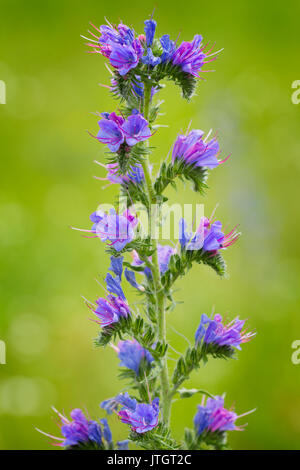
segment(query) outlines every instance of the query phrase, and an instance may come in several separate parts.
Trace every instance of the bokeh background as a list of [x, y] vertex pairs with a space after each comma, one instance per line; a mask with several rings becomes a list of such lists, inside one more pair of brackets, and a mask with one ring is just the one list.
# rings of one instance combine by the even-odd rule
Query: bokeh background
[[[177, 350], [184, 350], [186, 343], [172, 328], [192, 338], [202, 312], [216, 311], [246, 318], [258, 334], [252, 342], [244, 346], [237, 361], [213, 361], [191, 378], [189, 386], [205, 388], [216, 395], [226, 391], [226, 405], [234, 403], [239, 414], [255, 407], [257, 412], [247, 418], [248, 426], [244, 432], [230, 433], [230, 445], [238, 449], [297, 449], [300, 441], [300, 367], [291, 363], [292, 342], [300, 338], [299, 297], [299, 221], [298, 214], [300, 161], [299, 124], [300, 106], [291, 103], [291, 83], [299, 78], [299, 1], [227, 1], [175, 3], [171, 0], [154, 3], [150, 1], [113, 2], [52, 0], [47, 2], [11, 0], [1, 0], [0, 57], [0, 78], [7, 84], [7, 103], [0, 106], [1, 199], [0, 209], [1, 284], [0, 337], [7, 345], [7, 365], [0, 365], [0, 449], [51, 449], [49, 440], [35, 431], [35, 426], [57, 435], [51, 404], [68, 413], [73, 407], [86, 407], [92, 416], [98, 416], [100, 401], [117, 393], [120, 388], [116, 375], [118, 362], [112, 349], [96, 350], [92, 344], [98, 330], [80, 296], [93, 299], [102, 293], [94, 279], [105, 277], [109, 262], [101, 242], [83, 238], [68, 226], [89, 227], [88, 215], [102, 202], [111, 202], [117, 194], [117, 187], [102, 190], [102, 184], [93, 179], [93, 175], [104, 176], [103, 170], [92, 163], [95, 158], [104, 161], [103, 147], [87, 135], [86, 130], [97, 132], [97, 119], [93, 112], [115, 109], [115, 102], [98, 83], [109, 83], [102, 56], [87, 54], [81, 34], [85, 34], [89, 21], [101, 25], [106, 17], [115, 23], [120, 19], [142, 33], [144, 19], [157, 7], [158, 35], [169, 33], [175, 38], [180, 30], [182, 39], [189, 40], [198, 32], [224, 50], [214, 66], [216, 73], [206, 74], [207, 81], [200, 83], [197, 96], [189, 104], [183, 101], [177, 88], [171, 84], [161, 94], [165, 102], [160, 123], [170, 125], [153, 136], [155, 162], [166, 155], [177, 133], [193, 119], [193, 126], [208, 131], [211, 127], [218, 130], [224, 154], [233, 153], [228, 162], [211, 173], [205, 205], [206, 215], [219, 203], [217, 217], [231, 225], [240, 224], [243, 235], [239, 243], [225, 253], [230, 275], [229, 280], [221, 280], [207, 268], [198, 266], [178, 283], [177, 301], [184, 301], [168, 317], [168, 337]], [[191, 426], [199, 396], [174, 404], [172, 425], [176, 436], [180, 437], [184, 427]], [[172, 190], [168, 193], [174, 202], [204, 202], [187, 187], [181, 186], [177, 194]], [[112, 418], [115, 439], [126, 438], [126, 427]], [[131, 301], [137, 300], [129, 288], [126, 293]]]

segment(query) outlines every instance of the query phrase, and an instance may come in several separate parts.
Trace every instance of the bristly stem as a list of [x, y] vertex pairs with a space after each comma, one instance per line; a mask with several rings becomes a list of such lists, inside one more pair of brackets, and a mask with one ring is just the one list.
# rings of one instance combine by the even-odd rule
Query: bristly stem
[[[158, 340], [163, 343], [166, 343], [166, 329], [165, 306], [165, 298], [163, 288], [161, 282], [161, 278], [158, 258], [157, 243], [155, 236], [152, 239], [152, 246], [154, 251], [152, 257], [152, 274], [156, 297], [157, 323], [158, 332], [157, 330]], [[160, 374], [161, 386], [162, 414], [164, 423], [169, 427], [171, 407], [171, 398], [168, 372], [168, 368], [166, 356], [162, 360], [161, 370]], [[149, 160], [147, 155], [142, 164], [147, 191], [149, 205], [150, 233], [152, 233], [151, 226], [151, 205], [155, 203], [153, 186], [151, 176], [149, 170]], [[149, 116], [151, 97], [151, 84], [145, 82], [144, 87], [144, 116], [147, 121], [149, 121]]]

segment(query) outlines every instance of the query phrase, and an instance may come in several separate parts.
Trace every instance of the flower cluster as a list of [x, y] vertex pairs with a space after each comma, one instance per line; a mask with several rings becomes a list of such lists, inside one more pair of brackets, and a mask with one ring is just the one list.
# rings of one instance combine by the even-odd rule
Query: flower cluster
[[227, 346], [241, 349], [241, 344], [249, 341], [253, 337], [255, 333], [243, 330], [245, 321], [238, 318], [236, 318], [226, 325], [222, 323], [222, 315], [216, 314], [211, 320], [206, 314], [202, 314], [200, 324], [195, 335], [195, 340], [197, 344], [200, 344], [202, 340], [204, 344], [210, 344], [212, 343], [221, 346]]
[[203, 38], [200, 34], [195, 35], [192, 41], [183, 41], [179, 46], [175, 41], [171, 40], [168, 34], [161, 36], [159, 40], [154, 40], [157, 24], [155, 20], [149, 19], [144, 22], [144, 33], [136, 37], [134, 30], [121, 23], [117, 26], [109, 24], [98, 27], [92, 25], [96, 31], [90, 33], [93, 38], [84, 38], [88, 40], [87, 46], [92, 47], [94, 53], [99, 53], [108, 59], [112, 67], [122, 76], [126, 76], [130, 71], [134, 71], [143, 65], [154, 67], [164, 64], [169, 63], [174, 67], [178, 67], [185, 73], [198, 78], [204, 64], [216, 59], [209, 57], [217, 53], [211, 53], [212, 48], [206, 51], [208, 44], [203, 44]]
[[[219, 160], [220, 150], [218, 138], [197, 129], [178, 135], [172, 150], [172, 158], [162, 162], [157, 176], [153, 175], [149, 156], [152, 149], [146, 142], [160, 125], [154, 124], [160, 113], [160, 103], [156, 103], [156, 95], [162, 87], [161, 80], [171, 80], [181, 87], [183, 97], [188, 99], [192, 96], [205, 64], [216, 59], [198, 33], [192, 40], [179, 43], [166, 34], [156, 38], [157, 23], [152, 17], [144, 22], [144, 33], [137, 36], [133, 29], [121, 23], [117, 26], [110, 24], [96, 27], [88, 41], [93, 51], [107, 58], [112, 68], [109, 90], [120, 102], [118, 114], [114, 112], [100, 114], [99, 129], [96, 139], [108, 147], [106, 163], [99, 163], [107, 172], [105, 180], [120, 185], [121, 196], [128, 195], [132, 207], [138, 207], [131, 211], [127, 200], [124, 210], [106, 212], [99, 209], [90, 215], [91, 223], [90, 238], [98, 238], [106, 244], [106, 249], [110, 254], [110, 265], [105, 277], [106, 289], [105, 297], [98, 297], [94, 303], [85, 301], [95, 315], [94, 321], [102, 327], [94, 343], [98, 346], [110, 345], [116, 352], [122, 368], [118, 377], [126, 381], [125, 392], [103, 401], [99, 407], [109, 415], [116, 414], [121, 422], [129, 426], [129, 438], [136, 445], [148, 450], [165, 449], [200, 449], [210, 447], [216, 449], [225, 448], [227, 431], [243, 429], [235, 424], [239, 417], [234, 411], [224, 408], [224, 399], [219, 396], [214, 397], [201, 389], [178, 388], [210, 357], [228, 358], [255, 334], [244, 329], [245, 322], [237, 317], [229, 323], [224, 322], [218, 313], [211, 318], [203, 314], [195, 336], [195, 344], [191, 345], [176, 359], [171, 377], [169, 360], [173, 352], [177, 353], [167, 341], [166, 313], [176, 305], [174, 283], [196, 263], [208, 266], [221, 275], [226, 274], [226, 265], [220, 252], [236, 242], [240, 234], [234, 229], [227, 233], [219, 220], [203, 217], [195, 230], [188, 229], [186, 221], [181, 218], [179, 226], [179, 249], [171, 244], [160, 245], [152, 236], [142, 237], [142, 216], [139, 221], [135, 212], [145, 209], [148, 216], [152, 215], [152, 205], [159, 205], [159, 214], [166, 199], [165, 190], [169, 184], [176, 189], [178, 180], [192, 182], [194, 191], [203, 194], [208, 173], [226, 160]], [[71, 411], [71, 420], [59, 413], [62, 438], [51, 436], [61, 446], [72, 449], [92, 449], [107, 450], [115, 448], [107, 419], [91, 420], [80, 409]], [[200, 404], [194, 420], [194, 429], [186, 429], [182, 440], [178, 443], [172, 436], [170, 425], [171, 410], [175, 395], [185, 398], [199, 393], [210, 398]], [[122, 278], [139, 291], [140, 300], [130, 307], [123, 289]], [[117, 449], [128, 449], [128, 440], [116, 443]], [[136, 274], [141, 275], [142, 283], [137, 283]]]

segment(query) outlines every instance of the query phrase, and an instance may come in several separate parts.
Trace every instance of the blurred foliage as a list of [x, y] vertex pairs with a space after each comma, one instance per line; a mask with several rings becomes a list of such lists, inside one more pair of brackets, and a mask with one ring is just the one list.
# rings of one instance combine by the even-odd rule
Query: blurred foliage
[[[92, 163], [94, 159], [104, 161], [104, 149], [84, 131], [97, 132], [97, 118], [92, 112], [115, 110], [115, 102], [98, 83], [110, 83], [102, 57], [87, 53], [80, 33], [85, 34], [89, 21], [101, 25], [105, 16], [116, 23], [120, 18], [142, 32], [143, 21], [153, 9], [153, 2], [115, 2], [53, 0], [49, 2], [1, 0], [1, 36], [0, 77], [7, 84], [7, 105], [0, 105], [1, 159], [0, 237], [1, 279], [0, 338], [7, 344], [7, 365], [0, 365], [0, 449], [50, 448], [47, 438], [36, 433], [35, 426], [57, 435], [58, 429], [51, 419], [51, 404], [67, 413], [74, 407], [86, 406], [91, 416], [99, 415], [99, 402], [119, 392], [116, 356], [112, 349], [95, 349], [93, 342], [98, 330], [80, 296], [92, 300], [103, 292], [93, 278], [105, 276], [109, 261], [99, 240], [86, 240], [68, 226], [89, 227], [88, 215], [102, 202], [111, 202], [116, 196], [116, 186], [102, 190], [102, 184], [92, 179], [93, 175], [104, 177], [104, 171]], [[186, 344], [177, 331], [192, 339], [202, 312], [216, 311], [229, 317], [239, 314], [258, 332], [257, 337], [243, 348], [237, 361], [210, 360], [206, 366], [193, 374], [186, 386], [206, 389], [215, 394], [226, 392], [226, 404], [235, 403], [238, 414], [257, 406], [257, 412], [248, 417], [249, 425], [244, 432], [231, 433], [229, 440], [231, 447], [241, 449], [299, 448], [300, 428], [300, 367], [291, 363], [291, 343], [300, 337], [299, 298], [299, 242], [298, 195], [300, 163], [299, 123], [300, 107], [291, 103], [291, 83], [300, 77], [298, 54], [299, 42], [299, 2], [219, 1], [203, 4], [193, 0], [184, 9], [169, 0], [160, 3], [157, 9], [158, 32], [188, 40], [198, 32], [224, 50], [214, 65], [217, 73], [206, 73], [191, 104], [182, 100], [176, 87], [171, 85], [161, 92], [166, 114], [160, 118], [160, 124], [169, 124], [153, 137], [155, 163], [166, 156], [178, 132], [187, 127], [192, 118], [194, 127], [207, 131], [212, 127], [219, 131], [224, 156], [232, 152], [231, 159], [210, 174], [204, 212], [208, 215], [219, 201], [218, 217], [232, 226], [238, 222], [243, 233], [241, 240], [224, 254], [231, 278], [222, 280], [206, 266], [196, 266], [177, 285], [176, 299], [182, 302], [168, 316], [168, 337], [177, 351], [183, 351]], [[190, 425], [200, 398], [196, 395], [173, 405], [173, 425], [176, 437], [182, 436], [184, 427]], [[170, 187], [167, 194], [174, 202], [202, 202], [204, 198], [181, 185], [177, 193]], [[125, 437], [128, 429], [113, 417], [112, 425], [116, 441]], [[133, 303], [138, 300], [131, 288], [126, 294]]]

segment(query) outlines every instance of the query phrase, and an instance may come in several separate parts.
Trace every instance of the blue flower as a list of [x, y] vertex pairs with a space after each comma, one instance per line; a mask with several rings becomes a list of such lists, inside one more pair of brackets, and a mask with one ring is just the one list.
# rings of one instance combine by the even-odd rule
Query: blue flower
[[129, 446], [128, 448], [129, 440], [124, 440], [122, 441], [117, 441], [117, 444], [118, 450], [128, 450]]
[[166, 34], [167, 35], [163, 35], [160, 39], [160, 41], [163, 51], [162, 55], [160, 57], [162, 63], [163, 63], [170, 60], [175, 50], [175, 45], [174, 41], [170, 40], [170, 36]]
[[118, 257], [111, 256], [110, 258], [111, 262], [109, 269], [111, 271], [121, 280], [123, 269], [123, 262], [124, 256]]
[[132, 166], [128, 171], [127, 174], [130, 181], [135, 183], [140, 184], [145, 180], [144, 173], [142, 166], [143, 165], [137, 164], [136, 166]]
[[119, 394], [115, 399], [116, 402], [120, 405], [129, 409], [133, 411], [136, 409], [137, 401], [129, 396], [128, 392], [123, 393], [125, 394]]
[[108, 444], [111, 444], [112, 442], [112, 434], [106, 418], [104, 418], [100, 420], [100, 421], [103, 426], [103, 434], [104, 438]]
[[126, 279], [131, 285], [133, 287], [139, 290], [141, 290], [141, 286], [137, 283], [136, 279], [135, 274], [134, 272], [129, 270], [126, 267], [124, 273]]
[[141, 58], [143, 64], [152, 66], [153, 67], [159, 64], [161, 61], [160, 57], [158, 57], [154, 56], [152, 51], [150, 47], [149, 49], [148, 47], [146, 56], [143, 56], [142, 59]]
[[102, 431], [100, 426], [98, 422], [91, 420], [90, 419], [88, 426], [89, 436], [89, 440], [96, 443], [96, 444], [101, 445], [102, 443]]
[[144, 21], [145, 27], [144, 29], [146, 37], [146, 42], [148, 47], [150, 47], [152, 45], [155, 33], [157, 23], [155, 22], [157, 21], [150, 19], [152, 20], [146, 20]]
[[110, 293], [115, 294], [122, 299], [125, 300], [125, 296], [121, 286], [119, 278], [113, 278], [113, 276], [109, 273], [107, 273], [105, 280], [106, 281], [107, 289]]
[[152, 356], [149, 351], [145, 349], [135, 340], [130, 340], [120, 341], [118, 344], [118, 356], [121, 361], [120, 366], [126, 367], [134, 371], [138, 376], [139, 374], [141, 361], [144, 359], [149, 366], [153, 360], [154, 360]]

